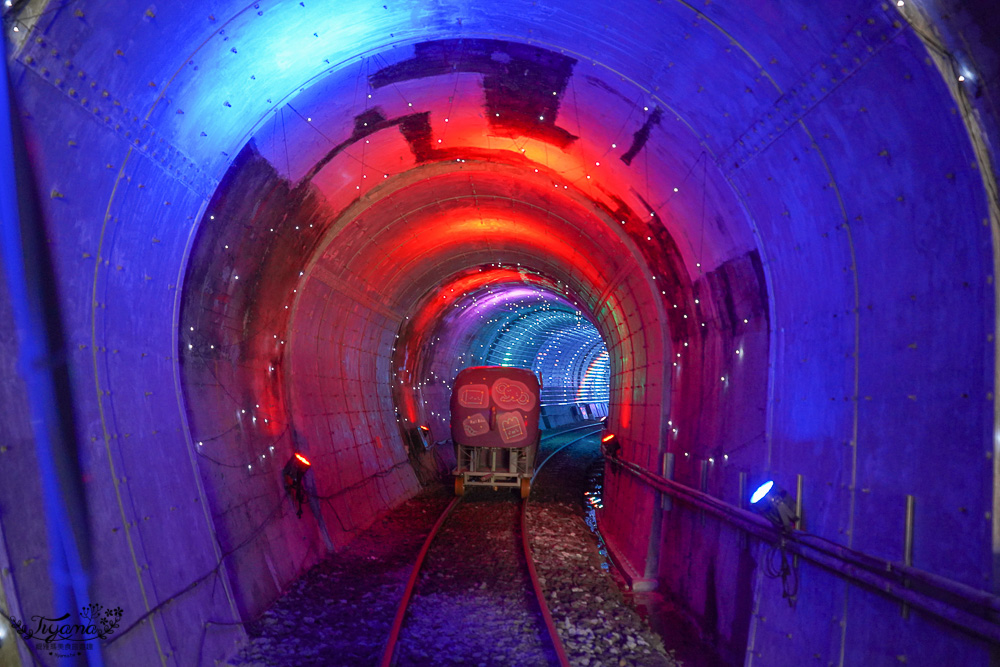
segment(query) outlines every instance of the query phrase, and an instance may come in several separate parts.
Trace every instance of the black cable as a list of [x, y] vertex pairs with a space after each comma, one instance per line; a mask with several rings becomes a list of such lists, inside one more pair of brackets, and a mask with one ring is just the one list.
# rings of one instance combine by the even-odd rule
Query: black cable
[[782, 582], [782, 598], [787, 599], [790, 606], [794, 606], [798, 590], [799, 583], [797, 570], [789, 564], [785, 543], [783, 538], [779, 543], [767, 546], [767, 550], [762, 560], [761, 566], [764, 574], [768, 577], [774, 579], [780, 578]]
[[226, 559], [253, 541], [263, 530], [283, 510], [284, 498], [283, 496], [269, 516], [253, 530], [246, 539], [229, 550], [221, 554], [217, 564], [210, 570], [150, 609], [139, 617], [112, 639], [108, 640], [105, 645], [110, 645], [123, 637], [147, 619], [170, 603], [196, 587], [213, 575], [217, 576]]

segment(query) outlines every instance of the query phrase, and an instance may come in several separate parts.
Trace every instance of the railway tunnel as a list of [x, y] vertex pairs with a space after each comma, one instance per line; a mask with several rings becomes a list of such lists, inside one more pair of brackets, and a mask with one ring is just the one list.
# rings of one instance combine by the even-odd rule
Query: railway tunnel
[[[657, 589], [677, 601], [732, 665], [994, 664], [997, 652], [996, 286], [998, 231], [998, 12], [989, 3], [936, 0], [795, 2], [428, 2], [214, 1], [207, 4], [7, 0], [3, 11], [12, 120], [23, 132], [26, 160], [5, 155], [5, 276], [0, 293], [3, 418], [0, 422], [0, 602], [7, 617], [60, 616], [85, 599], [122, 610], [121, 626], [102, 652], [108, 664], [207, 664], [230, 657], [246, 636], [242, 629], [313, 563], [348, 547], [352, 535], [419, 490], [428, 466], [414, 430], [426, 426], [431, 443], [447, 438], [449, 384], [460, 367], [490, 363], [534, 365], [547, 385], [546, 426], [604, 417], [621, 445], [619, 466], [608, 465], [599, 527], [633, 587]], [[832, 557], [795, 559], [800, 588], [792, 604], [762, 562], [761, 538], [714, 506], [742, 518], [754, 486], [770, 478], [800, 501], [799, 532], [832, 547]], [[327, 500], [295, 516], [281, 482], [281, 469], [296, 450], [311, 459], [310, 485]], [[49, 330], [26, 316], [41, 281], [50, 291], [45, 312], [59, 314], [62, 346], [32, 358], [30, 342]], [[16, 182], [34, 184], [38, 203], [11, 219]], [[65, 381], [48, 404], [34, 388], [49, 368]], [[32, 663], [8, 622], [1, 656]], [[39, 252], [19, 252], [10, 227], [40, 234]], [[61, 431], [38, 416], [46, 405], [74, 422]], [[671, 495], [649, 483], [649, 477], [669, 478]], [[886, 565], [861, 578], [858, 562]]]

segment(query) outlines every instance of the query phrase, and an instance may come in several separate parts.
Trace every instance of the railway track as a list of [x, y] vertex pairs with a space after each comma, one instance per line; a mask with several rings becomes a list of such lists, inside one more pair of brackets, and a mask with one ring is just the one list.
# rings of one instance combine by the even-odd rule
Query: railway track
[[[570, 665], [540, 587], [529, 543], [526, 516], [528, 499], [518, 500], [513, 495], [476, 488], [453, 500], [439, 517], [418, 554], [398, 608], [381, 661], [382, 667], [436, 664], [477, 665], [509, 665], [514, 658], [519, 665]], [[543, 438], [535, 477], [551, 458], [573, 444], [602, 429], [603, 424], [589, 424]]]

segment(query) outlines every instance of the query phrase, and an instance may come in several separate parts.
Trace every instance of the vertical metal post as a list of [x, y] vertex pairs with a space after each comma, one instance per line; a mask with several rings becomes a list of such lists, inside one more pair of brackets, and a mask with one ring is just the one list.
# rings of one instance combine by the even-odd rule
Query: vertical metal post
[[[66, 352], [61, 321], [54, 295], [55, 278], [42, 224], [42, 210], [37, 200], [30, 162], [12, 101], [6, 59], [6, 40], [0, 34], [0, 47], [4, 52], [0, 68], [0, 250], [17, 338], [19, 372], [24, 384], [41, 486], [43, 519], [49, 548], [49, 567], [55, 614], [70, 614], [67, 624], [77, 624], [80, 609], [89, 604], [90, 535], [88, 526], [86, 500], [79, 466], [71, 396], [63, 387], [68, 386]], [[68, 658], [69, 664], [104, 665], [98, 642], [93, 642], [96, 648], [85, 657]]]
[[[708, 468], [709, 464], [707, 460], [702, 460], [700, 464], [700, 491], [707, 494], [708, 488]], [[704, 510], [700, 510], [700, 522], [703, 527], [705, 524], [705, 517]]]
[[798, 473], [796, 481], [796, 498], [795, 513], [797, 518], [796, 527], [799, 530], [805, 530], [803, 514], [803, 476]]
[[[747, 476], [746, 471], [740, 471], [738, 478], [738, 506], [741, 510], [746, 508], [746, 498]], [[739, 548], [742, 549], [746, 548], [747, 544], [747, 537], [745, 532], [741, 530], [739, 532]]]
[[[803, 505], [803, 477], [801, 474], [797, 474], [796, 479], [796, 499], [795, 503], [796, 527], [797, 530], [804, 530]], [[793, 556], [793, 567], [798, 567], [798, 556], [797, 554]]]
[[[905, 566], [912, 566], [913, 562], [914, 519], [915, 513], [915, 497], [911, 494], [906, 495], [906, 507], [904, 537], [903, 560]], [[901, 609], [901, 614], [904, 619], [909, 618], [909, 608], [907, 604], [903, 603]], [[903, 584], [908, 587], [908, 581]]]
[[[661, 470], [661, 474], [664, 479], [673, 480], [674, 476], [674, 454], [669, 452], [665, 452], [662, 457]], [[672, 511], [672, 499], [669, 494], [661, 494], [661, 509], [665, 511]]]

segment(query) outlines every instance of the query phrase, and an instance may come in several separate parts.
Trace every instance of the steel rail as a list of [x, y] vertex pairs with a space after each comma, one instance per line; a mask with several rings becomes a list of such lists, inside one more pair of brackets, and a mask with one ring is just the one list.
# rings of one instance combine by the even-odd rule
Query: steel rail
[[[530, 497], [523, 500], [521, 507], [521, 535], [527, 567], [537, 602], [561, 667], [571, 667], [566, 653], [544, 596], [535, 566], [528, 536], [527, 521], [527, 508]], [[553, 451], [536, 467], [531, 479], [532, 484], [543, 466], [557, 454], [572, 445], [590, 436], [594, 433], [590, 432], [565, 443]], [[599, 426], [595, 432], [603, 431], [603, 424], [587, 424], [587, 425], [561, 432], [560, 434]]]
[[[380, 667], [391, 667], [396, 647], [414, 590], [427, 554], [435, 538], [447, 519], [464, 497], [456, 497], [448, 505], [432, 527], [414, 561], [414, 565], [400, 601], [380, 663]], [[569, 663], [554, 623], [545, 601], [534, 565], [527, 534], [526, 516], [527, 498], [521, 502], [520, 523], [522, 539], [528, 572], [539, 607], [553, 646], [560, 661], [560, 667], [569, 667]], [[535, 470], [532, 480], [544, 464], [550, 460], [556, 453], [592, 434], [588, 433], [562, 445], [547, 456]], [[593, 428], [599, 424], [587, 424], [553, 434], [550, 437], [588, 428]]]
[[390, 667], [404, 619], [425, 558], [433, 541], [445, 521], [461, 501], [463, 497], [456, 497], [448, 505], [431, 529], [417, 556], [396, 614], [380, 663], [381, 667]]
[[587, 433], [579, 437], [569, 441], [560, 446], [547, 455], [545, 459], [540, 464], [536, 466], [531, 479], [532, 484], [544, 465], [557, 454], [568, 447], [599, 431], [604, 429], [604, 423], [598, 424], [589, 424], [564, 431], [554, 435], [559, 435], [589, 428], [595, 428], [595, 431]]
[[527, 513], [528, 499], [523, 499], [521, 503], [520, 521], [522, 541], [526, 563], [536, 599], [550, 638], [551, 643], [555, 651], [561, 667], [570, 667], [570, 664], [550, 611], [544, 596], [534, 563], [528, 536], [527, 523]]

